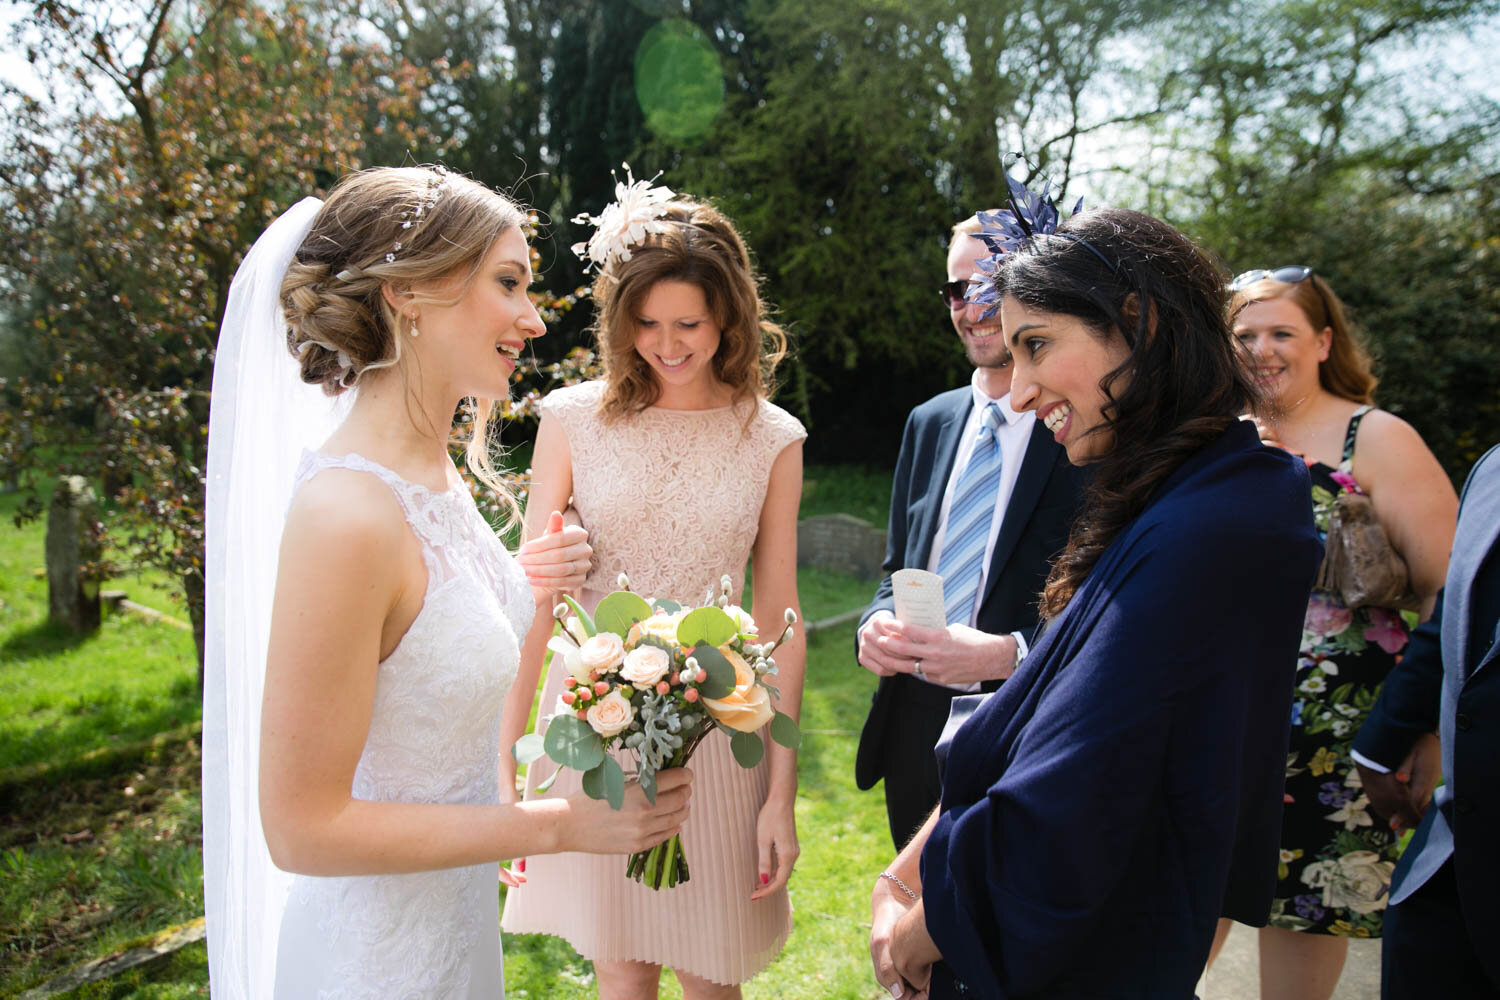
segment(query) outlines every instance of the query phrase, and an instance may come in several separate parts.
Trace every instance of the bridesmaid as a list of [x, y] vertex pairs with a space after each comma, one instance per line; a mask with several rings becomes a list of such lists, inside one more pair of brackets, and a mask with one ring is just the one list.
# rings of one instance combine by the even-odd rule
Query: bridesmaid
[[[687, 604], [700, 603], [727, 573], [740, 604], [747, 559], [754, 558], [753, 612], [768, 626], [796, 607], [796, 525], [802, 475], [802, 424], [768, 400], [772, 371], [785, 352], [785, 337], [766, 317], [747, 249], [730, 221], [709, 205], [673, 197], [669, 191], [633, 181], [604, 216], [624, 215], [619, 227], [602, 225], [585, 252], [599, 270], [593, 288], [604, 379], [556, 391], [544, 401], [534, 458], [527, 537], [544, 532], [546, 511], [572, 506], [589, 532], [594, 558], [581, 598], [589, 609], [626, 573], [634, 591]], [[674, 970], [686, 998], [731, 998], [779, 953], [793, 925], [786, 885], [799, 851], [793, 813], [797, 786], [796, 753], [772, 743], [758, 768], [745, 770], [733, 760], [725, 734], [714, 731], [693, 756], [695, 802], [681, 837], [691, 863], [691, 881], [668, 890], [652, 890], [625, 878], [626, 850], [617, 856], [560, 855], [532, 858], [523, 884], [508, 893], [502, 927], [510, 931], [561, 935], [594, 964], [601, 998], [655, 997], [663, 965]], [[805, 651], [800, 637], [777, 649], [779, 709], [795, 718], [799, 715]], [[527, 640], [515, 691], [534, 692], [552, 622], [540, 616]], [[532, 702], [524, 695], [508, 700], [501, 744], [509, 747], [523, 732]], [[544, 716], [562, 691], [562, 670], [553, 668], [542, 695]], [[538, 761], [529, 772], [527, 800], [550, 767]], [[565, 771], [549, 794], [567, 795], [579, 778]], [[502, 754], [502, 785], [506, 780], [514, 759]]]

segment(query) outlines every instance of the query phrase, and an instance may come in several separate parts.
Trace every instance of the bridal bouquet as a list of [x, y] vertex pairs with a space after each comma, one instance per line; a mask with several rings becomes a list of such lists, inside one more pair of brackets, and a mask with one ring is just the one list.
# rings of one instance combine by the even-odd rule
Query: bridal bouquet
[[[649, 601], [632, 591], [623, 573], [619, 590], [601, 599], [592, 617], [569, 597], [553, 610], [560, 627], [547, 645], [554, 658], [561, 657], [568, 674], [559, 704], [544, 729], [522, 738], [513, 749], [517, 761], [527, 765], [545, 755], [560, 766], [537, 790], [546, 791], [564, 766], [583, 773], [582, 787], [590, 797], [607, 799], [616, 810], [623, 805], [627, 773], [611, 752], [622, 750], [647, 798], [655, 803], [657, 771], [684, 765], [705, 736], [716, 727], [728, 732], [733, 756], [744, 769], [758, 765], [765, 751], [759, 731], [769, 723], [770, 737], [783, 746], [796, 749], [802, 737], [795, 721], [772, 707], [771, 698], [780, 694], [765, 679], [777, 672], [772, 652], [791, 638], [796, 614], [787, 609], [784, 629], [775, 640], [761, 644], [757, 625], [747, 612], [729, 603], [732, 581], [724, 576], [716, 601], [711, 592], [703, 607], [687, 608], [668, 600]], [[669, 888], [690, 879], [679, 835], [629, 858], [626, 875], [654, 889]]]

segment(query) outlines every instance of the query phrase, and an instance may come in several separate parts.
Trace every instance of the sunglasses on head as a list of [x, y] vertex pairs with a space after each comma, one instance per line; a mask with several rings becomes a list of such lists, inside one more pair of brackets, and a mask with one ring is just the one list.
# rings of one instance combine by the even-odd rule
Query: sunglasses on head
[[1303, 282], [1314, 274], [1314, 268], [1306, 265], [1286, 265], [1268, 269], [1263, 268], [1246, 271], [1235, 277], [1228, 287], [1232, 291], [1239, 291], [1260, 281], [1268, 279], [1283, 283], [1294, 284]]
[[965, 307], [967, 303], [965, 296], [972, 283], [966, 279], [945, 281], [939, 288], [940, 295], [951, 311]]
[[[1256, 269], [1243, 272], [1234, 278], [1229, 285], [1230, 292], [1238, 292], [1256, 283], [1267, 279], [1286, 284], [1298, 284], [1308, 280], [1314, 275], [1316, 269], [1307, 265], [1285, 265], [1269, 269]], [[1313, 281], [1312, 286], [1324, 310], [1325, 319], [1331, 320], [1332, 313], [1329, 302], [1317, 281]]]

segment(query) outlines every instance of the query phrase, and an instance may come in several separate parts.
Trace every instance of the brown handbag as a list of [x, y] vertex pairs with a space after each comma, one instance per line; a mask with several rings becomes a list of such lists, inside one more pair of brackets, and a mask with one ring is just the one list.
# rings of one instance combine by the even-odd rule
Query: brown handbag
[[1330, 513], [1324, 560], [1318, 574], [1316, 587], [1338, 593], [1346, 607], [1376, 606], [1392, 609], [1419, 610], [1422, 601], [1411, 590], [1409, 571], [1402, 557], [1395, 551], [1377, 517], [1368, 495], [1345, 491], [1338, 496]]

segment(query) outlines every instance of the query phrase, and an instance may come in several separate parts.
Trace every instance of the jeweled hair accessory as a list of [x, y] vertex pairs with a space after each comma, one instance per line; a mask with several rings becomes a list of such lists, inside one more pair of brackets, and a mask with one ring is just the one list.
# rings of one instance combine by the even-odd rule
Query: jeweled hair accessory
[[[1050, 191], [1050, 181], [1044, 181], [1039, 192], [1029, 191], [1025, 185], [1011, 177], [1002, 166], [1002, 173], [1007, 183], [1008, 208], [976, 214], [982, 231], [970, 236], [984, 243], [991, 254], [976, 261], [976, 265], [985, 278], [972, 284], [964, 297], [971, 303], [988, 306], [985, 317], [993, 314], [998, 307], [1001, 297], [992, 279], [1004, 254], [1020, 252], [1033, 244], [1037, 236], [1057, 236], [1082, 245], [1113, 271], [1115, 267], [1100, 251], [1081, 238], [1056, 231], [1063, 218]], [[1081, 197], [1075, 204], [1069, 217], [1076, 215], [1082, 210], [1083, 201]]]
[[595, 266], [603, 268], [616, 261], [630, 260], [633, 247], [639, 245], [648, 234], [669, 232], [671, 223], [662, 220], [675, 193], [664, 186], [654, 186], [654, 181], [661, 176], [660, 172], [648, 180], [635, 180], [628, 163], [621, 163], [627, 177], [623, 183], [614, 172], [616, 201], [607, 206], [598, 217], [582, 213], [570, 220], [576, 225], [594, 225], [596, 231], [587, 241], [574, 244], [571, 251], [586, 262], [585, 273]]
[[[451, 176], [448, 170], [439, 163], [428, 168], [427, 188], [424, 196], [415, 205], [404, 210], [399, 218], [400, 224], [399, 238], [394, 242], [390, 251], [386, 252], [383, 259], [385, 263], [395, 263], [397, 256], [411, 241], [407, 233], [432, 212], [443, 196], [445, 186]], [[350, 281], [361, 276], [359, 268], [346, 268], [337, 273], [336, 278], [342, 281]]]

